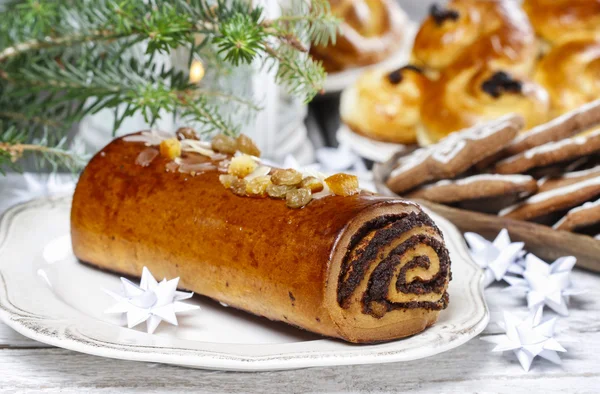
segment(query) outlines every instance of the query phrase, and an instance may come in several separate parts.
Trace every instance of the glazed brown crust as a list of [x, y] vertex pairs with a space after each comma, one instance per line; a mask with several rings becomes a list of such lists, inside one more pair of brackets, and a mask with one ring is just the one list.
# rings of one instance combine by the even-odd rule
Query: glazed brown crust
[[381, 61], [400, 48], [404, 43], [406, 26], [408, 18], [397, 3], [393, 0], [340, 0], [331, 2], [332, 13], [342, 20], [335, 44], [330, 44], [323, 46], [312, 46], [311, 55], [317, 60], [321, 61], [327, 72], [334, 72], [353, 67], [370, 65]]
[[353, 131], [372, 139], [388, 142], [404, 144], [415, 144], [417, 128], [419, 121], [423, 92], [426, 88], [428, 81], [421, 71], [413, 67], [405, 66], [391, 72], [385, 72], [381, 70], [369, 70], [361, 75], [355, 84], [343, 91], [340, 102], [340, 115], [343, 122]]
[[575, 34], [589, 34], [591, 35], [600, 33], [600, 1], [596, 0], [525, 0], [523, 3], [523, 8], [528, 15], [537, 33], [546, 40], [552, 43], [563, 40], [570, 35]]
[[534, 74], [534, 79], [548, 90], [555, 117], [578, 108], [600, 97], [600, 56], [600, 32], [597, 36], [578, 35], [569, 37], [555, 46], [537, 63]]
[[[429, 84], [428, 89], [424, 92], [420, 114], [422, 124], [424, 128], [422, 132], [423, 136], [422, 140], [436, 142], [450, 133], [487, 121], [495, 119], [503, 115], [513, 113], [523, 116], [525, 123], [525, 130], [547, 121], [550, 111], [548, 94], [542, 86], [530, 80], [502, 71], [491, 71], [484, 63], [455, 71], [452, 75], [445, 74], [439, 79]], [[504, 76], [510, 84], [497, 83], [497, 76]]]
[[432, 14], [423, 22], [416, 36], [413, 48], [413, 63], [454, 75], [455, 70], [463, 70], [477, 64], [488, 64], [493, 70], [501, 69], [523, 75], [529, 72], [535, 60], [537, 49], [534, 31], [525, 14], [517, 3], [511, 0], [451, 0], [445, 7], [456, 14], [458, 18], [440, 21]]
[[[446, 288], [449, 277], [449, 261], [440, 233], [416, 205], [399, 200], [363, 194], [346, 197], [332, 196], [313, 201], [303, 209], [289, 209], [282, 200], [238, 197], [219, 184], [218, 172], [213, 170], [195, 176], [165, 171], [166, 160], [159, 156], [145, 168], [134, 163], [145, 145], [117, 139], [93, 158], [82, 175], [74, 196], [71, 220], [73, 248], [78, 259], [104, 269], [136, 277], [145, 265], [158, 277], [181, 277], [180, 286], [233, 306], [273, 320], [279, 320], [314, 332], [355, 342], [376, 342], [416, 334], [436, 321], [439, 311], [447, 302]], [[368, 269], [353, 293], [362, 299], [366, 282], [381, 283], [370, 274], [388, 255], [403, 256], [390, 251], [414, 236], [410, 253], [418, 253], [431, 262], [427, 268], [422, 262], [405, 269], [400, 285], [410, 290], [422, 282], [424, 292], [393, 294], [372, 298], [379, 303], [405, 303], [396, 309], [368, 311], [363, 301], [343, 307], [338, 302], [338, 280], [344, 256], [357, 250], [358, 246], [350, 246], [350, 238], [357, 233], [364, 234], [365, 224], [383, 217], [383, 226], [411, 223], [410, 230], [397, 232], [389, 238], [378, 229], [369, 229], [357, 242], [374, 242], [380, 245], [380, 255], [368, 262]], [[423, 307], [420, 301], [438, 303], [440, 307]], [[395, 272], [390, 281], [390, 288], [398, 284]], [[407, 266], [408, 261], [403, 261], [398, 267]], [[411, 217], [420, 217], [418, 222], [411, 221]]]

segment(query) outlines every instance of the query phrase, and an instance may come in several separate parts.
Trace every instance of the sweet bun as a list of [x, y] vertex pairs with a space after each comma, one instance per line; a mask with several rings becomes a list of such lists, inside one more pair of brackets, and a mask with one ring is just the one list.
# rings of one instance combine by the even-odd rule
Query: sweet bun
[[548, 90], [555, 115], [559, 115], [579, 107], [600, 97], [600, 36], [593, 37], [582, 34], [561, 42], [547, 53], [539, 62], [536, 68], [534, 78]]
[[509, 73], [502, 71], [493, 71], [482, 67], [476, 67], [466, 68], [452, 77], [444, 76], [438, 80], [431, 83], [425, 93], [421, 110], [421, 117], [422, 127], [419, 128], [418, 137], [420, 144], [426, 145], [436, 142], [450, 133], [482, 122], [500, 117], [508, 113], [514, 113], [522, 115], [525, 120], [526, 129], [547, 121], [550, 110], [548, 94], [544, 88], [530, 80], [515, 77]]
[[412, 54], [412, 63], [437, 71], [461, 70], [475, 63], [484, 62], [491, 68], [507, 70], [521, 74], [526, 74], [532, 69], [537, 53], [537, 45], [534, 31], [525, 14], [515, 1], [507, 0], [491, 0], [487, 1], [471, 0], [452, 0], [445, 8], [438, 5], [431, 6], [429, 17], [422, 24], [416, 36]]
[[600, 34], [600, 1], [596, 0], [524, 0], [523, 7], [529, 18], [537, 34], [552, 44], [564, 40], [568, 35], [585, 33]]
[[340, 25], [336, 43], [325, 46], [315, 46], [311, 49], [311, 53], [314, 58], [323, 62], [323, 65], [328, 72], [337, 71], [356, 66], [364, 66], [379, 62], [395, 51], [403, 44], [408, 17], [394, 0], [330, 0], [333, 14], [343, 20]]
[[342, 121], [353, 131], [373, 139], [390, 142], [405, 144], [414, 144], [420, 121], [420, 110], [424, 91], [428, 82], [427, 78], [423, 75], [420, 69], [411, 66], [407, 66], [391, 72], [387, 72], [379, 70], [370, 70], [362, 74], [355, 84], [344, 91], [341, 96], [340, 113]]

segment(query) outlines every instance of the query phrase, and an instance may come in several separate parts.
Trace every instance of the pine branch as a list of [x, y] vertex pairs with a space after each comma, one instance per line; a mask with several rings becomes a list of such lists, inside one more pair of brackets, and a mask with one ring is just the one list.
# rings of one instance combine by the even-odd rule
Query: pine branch
[[304, 96], [304, 102], [310, 102], [316, 93], [322, 92], [322, 87], [326, 77], [326, 74], [320, 63], [315, 61], [310, 57], [304, 54], [299, 53], [283, 45], [276, 49], [267, 45], [266, 50], [270, 57], [274, 62], [272, 64], [277, 66], [276, 80], [281, 84], [287, 87], [288, 91], [297, 96]]
[[16, 171], [20, 171], [20, 167], [18, 163], [23, 157], [29, 153], [40, 155], [42, 160], [38, 160], [38, 168], [43, 169], [49, 165], [52, 172], [58, 169], [67, 170], [74, 172], [80, 170], [88, 160], [88, 156], [80, 153], [75, 150], [67, 148], [66, 137], [54, 142], [53, 138], [47, 135], [40, 139], [35, 140], [30, 143], [25, 142], [28, 134], [24, 131], [12, 126], [5, 130], [0, 122], [0, 173], [5, 175], [7, 168]]
[[294, 36], [298, 39], [308, 41], [316, 45], [326, 45], [330, 42], [335, 43], [335, 37], [341, 20], [333, 15], [331, 11], [329, 0], [313, 0], [310, 2], [293, 2], [291, 9], [285, 11], [282, 16], [272, 21], [266, 21], [266, 26], [274, 29], [278, 32], [277, 36], [285, 39], [285, 37]]
[[8, 59], [23, 54], [27, 52], [49, 48], [64, 46], [72, 46], [78, 44], [82, 44], [86, 42], [94, 42], [100, 40], [111, 40], [126, 37], [126, 35], [108, 31], [93, 31], [85, 34], [78, 34], [54, 38], [49, 37], [43, 40], [31, 40], [17, 44], [11, 47], [6, 48], [0, 52], [0, 62], [6, 61]]
[[[67, 0], [60, 1], [22, 0], [6, 5], [0, 11], [0, 107], [0, 120], [4, 125], [0, 132], [0, 166], [20, 157], [23, 152], [38, 152], [55, 162], [70, 165], [65, 149], [65, 138], [71, 127], [85, 116], [107, 108], [115, 111], [115, 131], [126, 118], [141, 112], [148, 123], [153, 124], [165, 113], [179, 115], [183, 120], [198, 123], [202, 132], [211, 133], [217, 131], [233, 134], [239, 132], [239, 106], [249, 113], [261, 107], [237, 92], [224, 91], [220, 79], [230, 76], [237, 66], [261, 63], [277, 69], [276, 80], [291, 92], [309, 101], [320, 91], [325, 77], [322, 67], [306, 56], [309, 43], [322, 43], [335, 38], [337, 19], [331, 15], [328, 0], [313, 0], [311, 6], [303, 0], [292, 0], [293, 7], [278, 18], [266, 21], [264, 10], [245, 0]], [[198, 56], [210, 68], [201, 84], [190, 84], [188, 71], [159, 65], [154, 55], [180, 50], [189, 50], [188, 66]], [[233, 117], [225, 115], [224, 107], [236, 107]], [[8, 142], [19, 129], [20, 140]], [[144, 47], [145, 56], [132, 55]]]

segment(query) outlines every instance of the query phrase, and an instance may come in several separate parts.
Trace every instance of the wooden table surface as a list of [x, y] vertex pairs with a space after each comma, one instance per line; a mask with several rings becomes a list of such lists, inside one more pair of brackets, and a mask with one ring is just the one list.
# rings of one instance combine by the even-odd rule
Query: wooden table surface
[[[0, 392], [58, 392], [71, 393], [94, 392], [110, 393], [139, 392], [143, 393], [166, 392], [222, 392], [226, 393], [265, 392], [275, 393], [290, 392], [424, 392], [447, 393], [485, 392], [574, 393], [600, 393], [600, 276], [577, 269], [572, 276], [576, 285], [588, 289], [587, 293], [572, 299], [569, 317], [560, 319], [557, 325], [557, 339], [569, 351], [561, 356], [564, 364], [558, 366], [542, 359], [536, 359], [529, 373], [524, 372], [512, 353], [500, 354], [491, 352], [493, 345], [476, 338], [457, 349], [419, 361], [400, 363], [319, 368], [274, 372], [240, 373], [197, 370], [163, 365], [106, 359], [53, 347], [25, 338], [0, 322]], [[485, 290], [491, 313], [491, 322], [483, 334], [494, 334], [502, 332], [496, 323], [502, 318], [502, 311], [510, 311], [524, 316], [527, 312], [524, 299], [503, 290], [506, 286], [499, 284]], [[8, 202], [8, 180], [0, 180], [0, 211], [4, 208], [1, 204]], [[551, 311], [544, 316], [554, 316]]]

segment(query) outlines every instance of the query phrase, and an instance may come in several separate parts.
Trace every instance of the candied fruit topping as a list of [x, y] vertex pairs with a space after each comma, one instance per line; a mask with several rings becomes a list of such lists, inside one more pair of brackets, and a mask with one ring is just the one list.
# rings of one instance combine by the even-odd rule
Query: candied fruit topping
[[162, 156], [172, 160], [176, 158], [181, 156], [181, 144], [179, 140], [175, 138], [169, 138], [171, 139], [166, 139], [161, 142], [159, 149]]
[[342, 173], [338, 173], [331, 176], [325, 179], [325, 181], [329, 187], [332, 192], [336, 195], [343, 196], [349, 196], [355, 194], [359, 191], [359, 185], [357, 176]]
[[136, 160], [136, 164], [145, 167], [149, 166], [155, 158], [159, 155], [159, 151], [153, 148], [147, 148], [141, 152], [140, 153], [137, 157]]
[[249, 181], [257, 177], [261, 176], [265, 176], [269, 174], [271, 170], [271, 168], [267, 166], [259, 165], [253, 172], [247, 176], [245, 178], [246, 181]]
[[271, 183], [270, 176], [266, 175], [267, 176], [258, 176], [246, 182], [246, 193], [251, 196], [264, 197], [267, 195], [266, 189]]
[[218, 163], [218, 171], [223, 173], [227, 173], [230, 164], [230, 160], [223, 160]]
[[238, 178], [234, 176], [227, 174], [222, 174], [219, 176], [219, 180], [224, 187], [228, 189], [232, 187], [233, 182]]
[[241, 196], [245, 196], [246, 194], [246, 181], [242, 179], [236, 178], [232, 183], [230, 188], [234, 194]]
[[302, 188], [308, 188], [312, 193], [316, 193], [321, 191], [325, 188], [323, 184], [320, 180], [313, 176], [306, 176], [302, 181], [299, 186]]
[[175, 134], [180, 141], [185, 139], [190, 140], [199, 140], [198, 136], [196, 132], [193, 128], [187, 127], [182, 127], [177, 130]]
[[218, 134], [213, 138], [211, 142], [211, 146], [213, 150], [222, 153], [229, 154], [233, 155], [237, 150], [237, 144], [236, 140], [231, 137], [227, 136], [223, 134]]
[[303, 178], [302, 174], [296, 170], [292, 169], [278, 169], [273, 172], [272, 177], [272, 183], [279, 185], [287, 185], [292, 186], [297, 185], [301, 183]]
[[247, 136], [243, 134], [238, 136], [236, 141], [237, 145], [237, 150], [243, 153], [254, 156], [260, 157], [261, 152], [252, 140]]
[[236, 176], [242, 178], [252, 173], [256, 169], [258, 165], [254, 159], [250, 156], [246, 155], [240, 155], [232, 158], [228, 168], [228, 173]]
[[301, 208], [308, 204], [311, 200], [312, 196], [310, 189], [306, 188], [299, 188], [292, 190], [288, 191], [286, 195], [286, 205], [291, 208]]
[[294, 187], [293, 186], [283, 185], [276, 185], [272, 183], [267, 186], [266, 191], [267, 193], [270, 197], [275, 198], [281, 199], [286, 198], [286, 196], [287, 192], [294, 189]]

